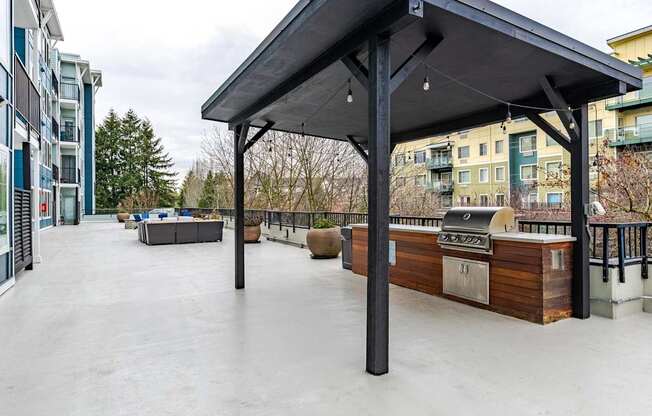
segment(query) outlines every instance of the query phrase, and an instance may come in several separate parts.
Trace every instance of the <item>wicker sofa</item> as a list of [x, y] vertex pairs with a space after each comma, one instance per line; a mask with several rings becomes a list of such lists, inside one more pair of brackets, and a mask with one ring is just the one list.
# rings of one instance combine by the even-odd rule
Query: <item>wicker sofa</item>
[[148, 245], [184, 244], [213, 242], [222, 241], [224, 222], [215, 220], [165, 220], [161, 221], [144, 221], [138, 224], [138, 240]]

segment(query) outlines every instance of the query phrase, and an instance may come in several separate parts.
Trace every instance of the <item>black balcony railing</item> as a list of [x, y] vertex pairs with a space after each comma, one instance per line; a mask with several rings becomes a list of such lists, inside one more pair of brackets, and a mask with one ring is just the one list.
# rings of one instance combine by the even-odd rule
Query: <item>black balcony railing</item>
[[[625, 282], [625, 268], [626, 264], [641, 263], [641, 278], [648, 279], [648, 251], [650, 235], [647, 230], [652, 227], [652, 223], [591, 223], [589, 227], [591, 238], [591, 245], [589, 249], [592, 264], [602, 265], [602, 275], [605, 282], [609, 282], [609, 267], [617, 267], [620, 282]], [[318, 219], [325, 218], [330, 220], [339, 226], [345, 226], [357, 223], [368, 223], [367, 213], [312, 212], [292, 212], [257, 210], [246, 210], [245, 215], [255, 215], [261, 218], [266, 226], [281, 229], [310, 229]], [[520, 220], [518, 226], [520, 232], [551, 234], [571, 235], [571, 223], [567, 221], [550, 221]], [[390, 216], [390, 224], [410, 225], [436, 227], [441, 226], [443, 217], [426, 217]], [[234, 217], [234, 209], [207, 209], [185, 208], [180, 212], [189, 212], [193, 215], [207, 215], [217, 212], [224, 217]]]
[[61, 99], [73, 100], [79, 102], [80, 95], [79, 91], [79, 87], [77, 84], [65, 82], [61, 82]]
[[58, 122], [56, 121], [54, 117], [52, 117], [52, 133], [53, 137], [57, 140], [60, 140], [60, 131]]
[[59, 82], [57, 78], [54, 70], [52, 70], [51, 73], [52, 85], [52, 89], [54, 93], [58, 95], [59, 93]]
[[64, 124], [64, 127], [60, 135], [60, 140], [63, 142], [78, 142], [79, 140], [79, 136], [75, 136], [78, 131], [78, 130], [74, 125], [68, 124]]
[[[625, 264], [641, 262], [641, 278], [648, 279], [648, 256], [649, 237], [648, 228], [652, 227], [651, 223], [591, 223], [589, 227], [591, 238], [591, 245], [589, 249], [589, 254], [593, 261], [601, 263], [603, 281], [609, 282], [609, 267], [615, 262], [619, 271], [619, 279], [620, 283], [625, 283]], [[518, 225], [521, 232], [571, 235], [571, 222], [521, 220]]]
[[25, 68], [19, 58], [15, 55], [15, 108], [22, 120], [29, 124], [38, 132], [40, 132], [40, 94], [30, 79]]

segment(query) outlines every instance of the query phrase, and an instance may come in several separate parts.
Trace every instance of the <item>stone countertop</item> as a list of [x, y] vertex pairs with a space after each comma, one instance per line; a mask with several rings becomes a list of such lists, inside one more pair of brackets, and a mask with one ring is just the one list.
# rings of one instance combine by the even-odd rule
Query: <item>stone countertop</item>
[[[575, 237], [563, 235], [516, 232], [505, 232], [505, 233], [492, 234], [492, 240], [497, 241], [508, 241], [547, 244], [569, 242], [577, 241]], [[434, 227], [407, 225], [390, 224], [390, 231], [396, 231], [411, 232], [438, 235], [441, 231], [441, 227]], [[368, 228], [368, 224], [351, 224], [350, 228]]]
[[[411, 232], [438, 235], [441, 231], [441, 227], [432, 227], [422, 226], [408, 225], [390, 224], [390, 231], [396, 231]], [[356, 228], [368, 228], [368, 224], [353, 224], [349, 227]]]
[[544, 244], [548, 244], [568, 242], [575, 242], [576, 238], [571, 236], [563, 235], [516, 232], [505, 232], [505, 233], [492, 234], [492, 240], [497, 241], [505, 241], [524, 242]]

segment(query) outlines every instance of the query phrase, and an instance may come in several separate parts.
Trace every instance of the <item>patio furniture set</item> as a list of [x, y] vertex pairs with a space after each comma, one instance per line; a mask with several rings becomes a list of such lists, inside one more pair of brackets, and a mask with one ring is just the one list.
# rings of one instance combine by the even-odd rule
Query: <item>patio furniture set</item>
[[180, 217], [176, 219], [174, 218], [155, 220], [149, 220], [141, 221], [137, 223], [139, 241], [148, 245], [184, 244], [216, 242], [222, 242], [224, 222], [220, 220], [202, 220], [191, 218]]

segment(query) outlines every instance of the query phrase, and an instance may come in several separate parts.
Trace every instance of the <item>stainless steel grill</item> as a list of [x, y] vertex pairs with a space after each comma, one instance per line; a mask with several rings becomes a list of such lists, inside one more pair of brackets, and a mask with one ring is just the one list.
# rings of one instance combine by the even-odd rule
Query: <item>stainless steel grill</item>
[[491, 234], [512, 231], [515, 225], [513, 209], [506, 207], [477, 207], [469, 208], [462, 207], [450, 209], [443, 218], [441, 232], [438, 239], [439, 244], [446, 248], [491, 254], [492, 250]]

